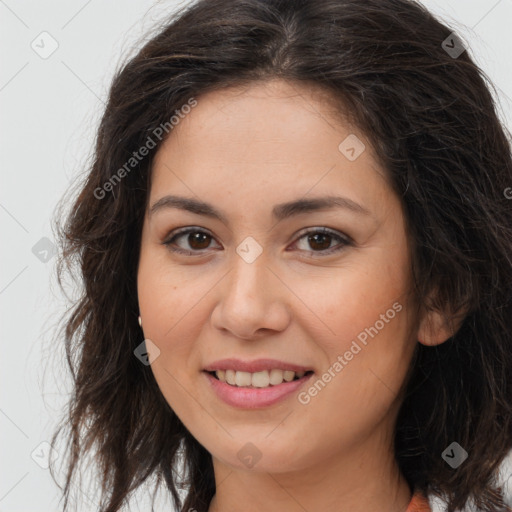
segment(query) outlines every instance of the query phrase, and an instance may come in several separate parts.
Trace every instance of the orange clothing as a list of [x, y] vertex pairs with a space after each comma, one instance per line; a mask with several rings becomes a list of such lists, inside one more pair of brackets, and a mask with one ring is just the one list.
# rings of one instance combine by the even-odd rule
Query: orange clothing
[[419, 491], [415, 491], [409, 504], [405, 512], [431, 512], [431, 510], [428, 499]]

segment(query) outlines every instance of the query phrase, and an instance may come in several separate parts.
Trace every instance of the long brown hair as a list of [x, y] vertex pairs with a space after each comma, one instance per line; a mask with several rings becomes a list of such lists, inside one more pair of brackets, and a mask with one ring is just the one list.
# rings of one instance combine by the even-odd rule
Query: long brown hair
[[[149, 366], [141, 364], [132, 351], [144, 340], [139, 325], [136, 279], [143, 215], [147, 206], [152, 160], [164, 137], [155, 138], [155, 128], [166, 125], [176, 110], [207, 92], [258, 80], [281, 78], [296, 83], [315, 83], [331, 93], [371, 142], [403, 205], [414, 252], [412, 262], [416, 295], [420, 304], [431, 308], [447, 306], [467, 312], [461, 327], [447, 342], [433, 348], [418, 345], [396, 427], [395, 452], [400, 468], [411, 487], [446, 498], [449, 512], [464, 506], [468, 499], [487, 512], [500, 511], [501, 500], [495, 475], [512, 444], [512, 200], [512, 166], [510, 136], [500, 121], [490, 82], [448, 27], [413, 0], [199, 0], [178, 12], [115, 74], [98, 132], [92, 164], [64, 224], [58, 227], [61, 239], [59, 282], [66, 270], [83, 281], [83, 292], [66, 317], [63, 336], [74, 387], [66, 414], [51, 443], [65, 431], [68, 451], [64, 510], [79, 462], [90, 452], [101, 475], [101, 512], [117, 512], [135, 490], [151, 476], [166, 485], [178, 509], [205, 512], [216, 490], [211, 455], [193, 438], [163, 398]], [[470, 456], [455, 470], [440, 455], [455, 440]], [[147, 156], [127, 164], [137, 149], [147, 144], [149, 136], [156, 143]], [[181, 482], [176, 469], [181, 455], [187, 472]], [[437, 291], [435, 302], [426, 301], [433, 289]], [[178, 491], [186, 489], [183, 504]], [[462, 50], [456, 57], [449, 48]]]

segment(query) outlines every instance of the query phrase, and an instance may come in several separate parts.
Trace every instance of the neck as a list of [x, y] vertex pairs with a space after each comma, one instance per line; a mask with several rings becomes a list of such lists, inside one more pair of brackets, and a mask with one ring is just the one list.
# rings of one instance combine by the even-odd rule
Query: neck
[[382, 439], [373, 441], [344, 455], [333, 450], [331, 457], [314, 466], [297, 468], [292, 471], [278, 473], [265, 471], [245, 470], [226, 465], [214, 457], [213, 461], [217, 491], [210, 504], [208, 512], [235, 512], [242, 508], [246, 512], [283, 512], [325, 511], [348, 512], [405, 512], [411, 499], [411, 489], [401, 474], [391, 449], [379, 455], [378, 446], [382, 447]]

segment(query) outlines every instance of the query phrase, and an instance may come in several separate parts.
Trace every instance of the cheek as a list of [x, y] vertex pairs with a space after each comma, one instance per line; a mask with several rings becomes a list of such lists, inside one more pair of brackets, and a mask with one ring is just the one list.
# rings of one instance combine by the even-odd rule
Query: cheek
[[[393, 415], [397, 413], [399, 405], [399, 391], [404, 381], [411, 359], [415, 343], [406, 341], [407, 331], [406, 307], [401, 310], [380, 329], [375, 329], [375, 315], [367, 313], [368, 333], [363, 326], [361, 332], [366, 336], [364, 344], [353, 334], [354, 330], [349, 328], [342, 332], [343, 326], [340, 321], [337, 325], [341, 335], [335, 340], [325, 340], [324, 347], [327, 353], [327, 362], [321, 371], [299, 395], [300, 419], [306, 424], [322, 425], [322, 429], [309, 437], [316, 454], [328, 457], [333, 440], [344, 450], [349, 450], [364, 443], [381, 424], [383, 437], [392, 435]], [[327, 444], [324, 439], [331, 440]]]
[[[196, 278], [192, 284], [189, 275], [178, 265], [172, 265], [165, 251], [148, 243], [142, 245], [137, 278], [137, 286], [139, 309], [143, 323], [144, 335], [162, 345], [169, 339], [177, 340], [176, 331], [180, 329], [182, 324], [188, 324], [190, 315], [194, 315], [197, 307], [208, 288], [211, 279], [205, 274], [204, 278]], [[191, 326], [198, 325], [195, 321]]]
[[191, 371], [196, 371], [194, 356], [194, 341], [198, 336], [198, 330], [201, 322], [197, 316], [205, 313], [201, 309], [201, 292], [197, 288], [188, 286], [187, 281], [177, 268], [170, 268], [168, 262], [162, 262], [158, 254], [151, 254], [151, 249], [141, 253], [138, 275], [138, 299], [144, 337], [151, 340], [159, 349], [158, 357], [153, 360], [150, 367], [159, 388], [166, 401], [178, 416], [189, 425], [201, 425], [200, 408], [194, 406], [200, 398], [195, 396], [195, 388], [190, 382]]
[[151, 369], [163, 394], [170, 405], [178, 413], [190, 409], [190, 396], [195, 394], [194, 387], [188, 382], [196, 373], [199, 366], [199, 354], [195, 342], [200, 336], [200, 331], [208, 320], [210, 312], [207, 306], [207, 294], [218, 279], [209, 272], [196, 268], [197, 275], [191, 280], [190, 273], [176, 265], [171, 265], [164, 251], [154, 249], [149, 244], [141, 250], [138, 274], [138, 299], [144, 337], [151, 340], [159, 348], [159, 356], [151, 363]]
[[350, 258], [343, 262], [343, 266], [335, 269], [323, 278], [316, 277], [313, 287], [311, 279], [294, 277], [294, 292], [310, 306], [310, 311], [315, 312], [315, 319], [305, 310], [302, 316], [297, 315], [295, 319], [307, 331], [311, 332], [313, 325], [317, 325], [318, 344], [331, 353], [342, 353], [349, 348], [352, 340], [356, 339], [359, 333], [364, 340], [364, 333], [378, 322], [377, 329], [394, 338], [404, 331], [402, 322], [406, 316], [403, 312], [399, 314], [396, 309], [405, 309], [409, 284], [408, 260], [404, 249], [397, 246], [394, 250], [378, 247], [350, 254]]
[[365, 430], [378, 422], [389, 410], [399, 391], [407, 372], [415, 345], [415, 340], [410, 338], [409, 331], [411, 323], [410, 313], [412, 309], [407, 297], [409, 283], [408, 259], [400, 247], [396, 252], [380, 250], [368, 251], [364, 259], [347, 265], [336, 279], [326, 280], [325, 285], [308, 294], [326, 328], [314, 340], [323, 353], [324, 366], [314, 385], [306, 389], [301, 402], [313, 417], [322, 417], [327, 424], [331, 423], [352, 430]]

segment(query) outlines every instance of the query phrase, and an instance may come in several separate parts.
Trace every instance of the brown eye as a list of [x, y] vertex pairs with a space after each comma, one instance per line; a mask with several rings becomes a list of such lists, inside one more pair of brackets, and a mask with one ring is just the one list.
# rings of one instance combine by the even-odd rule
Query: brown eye
[[[206, 232], [196, 228], [188, 228], [180, 231], [170, 238], [163, 242], [171, 251], [186, 254], [194, 254], [209, 248], [213, 237]], [[182, 241], [181, 245], [176, 243], [177, 240], [185, 240], [185, 248]]]
[[[351, 239], [347, 236], [341, 234], [326, 228], [320, 228], [304, 233], [295, 244], [306, 238], [308, 247], [299, 250], [312, 253], [316, 253], [320, 256], [326, 255], [343, 250], [347, 246], [352, 244]], [[209, 249], [211, 242], [214, 238], [208, 233], [198, 228], [187, 228], [179, 231], [162, 243], [173, 252], [189, 255], [200, 255], [202, 251]], [[185, 247], [182, 242], [177, 244], [178, 240], [185, 240]], [[330, 246], [334, 241], [338, 241], [338, 245]]]
[[203, 249], [207, 248], [210, 244], [210, 236], [202, 232], [194, 232], [188, 234], [187, 240], [191, 247], [195, 249]]
[[324, 250], [329, 248], [331, 243], [332, 237], [327, 234], [319, 233], [321, 234], [308, 235], [308, 242], [312, 248], [320, 250]]
[[[317, 228], [319, 229], [310, 230], [302, 235], [297, 241], [296, 245], [302, 240], [306, 240], [307, 247], [300, 249], [306, 252], [320, 253], [320, 256], [329, 254], [343, 250], [347, 246], [352, 244], [351, 240], [348, 236], [338, 233], [327, 228]], [[338, 241], [338, 245], [331, 246], [333, 241]]]

